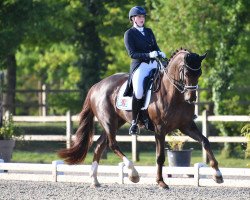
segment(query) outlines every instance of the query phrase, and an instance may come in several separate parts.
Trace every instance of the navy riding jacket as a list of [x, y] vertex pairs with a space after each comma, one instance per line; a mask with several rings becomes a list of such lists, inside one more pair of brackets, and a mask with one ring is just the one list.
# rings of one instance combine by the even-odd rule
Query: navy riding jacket
[[144, 26], [144, 35], [138, 30], [134, 27], [132, 27], [126, 31], [124, 35], [124, 41], [126, 49], [128, 53], [131, 58], [130, 73], [128, 80], [126, 89], [124, 93], [124, 96], [131, 96], [133, 91], [133, 87], [131, 83], [132, 81], [131, 76], [132, 78], [132, 73], [137, 69], [142, 62], [144, 62], [149, 63], [150, 61], [149, 53], [153, 51], [160, 51], [160, 50], [158, 46], [154, 35], [151, 29], [149, 28], [145, 28]]
[[150, 59], [149, 54], [149, 52], [156, 51], [160, 51], [159, 47], [158, 46], [154, 35], [151, 29], [149, 28], [144, 28], [144, 35], [138, 30], [134, 27], [132, 27], [126, 31], [124, 35], [124, 41], [126, 49], [128, 53], [132, 60], [131, 61], [130, 70], [130, 74], [143, 62], [149, 63]]

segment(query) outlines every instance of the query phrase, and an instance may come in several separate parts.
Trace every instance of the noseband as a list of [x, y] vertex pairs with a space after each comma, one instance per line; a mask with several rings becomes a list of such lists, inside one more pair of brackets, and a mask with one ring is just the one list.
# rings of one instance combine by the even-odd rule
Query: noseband
[[187, 91], [194, 91], [198, 90], [198, 85], [193, 86], [191, 85], [186, 85], [185, 82], [184, 77], [184, 73], [185, 69], [193, 71], [196, 71], [201, 70], [201, 66], [198, 68], [193, 68], [191, 67], [186, 63], [183, 64], [179, 71], [180, 80], [177, 80], [169, 76], [168, 71], [166, 66], [165, 68], [159, 60], [158, 64], [160, 64], [161, 71], [165, 71], [164, 72], [172, 85], [179, 91], [182, 93], [185, 93]]

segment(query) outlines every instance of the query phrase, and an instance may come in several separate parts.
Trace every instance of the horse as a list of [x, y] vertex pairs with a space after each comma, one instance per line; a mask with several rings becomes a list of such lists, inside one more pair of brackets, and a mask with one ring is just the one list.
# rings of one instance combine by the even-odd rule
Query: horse
[[[208, 156], [210, 162], [210, 166], [214, 169], [213, 178], [217, 183], [223, 183], [223, 178], [218, 166], [218, 163], [212, 151], [208, 140], [198, 129], [194, 121], [194, 103], [196, 99], [196, 91], [198, 87], [198, 79], [202, 73], [201, 64], [206, 55], [199, 55], [188, 50], [180, 48], [172, 54], [170, 58], [167, 66], [160, 70], [160, 84], [157, 92], [152, 93], [151, 100], [148, 109], [148, 115], [149, 119], [152, 123], [152, 129], [155, 134], [157, 171], [156, 182], [160, 188], [168, 189], [169, 187], [163, 180], [162, 170], [165, 160], [165, 136], [174, 130], [178, 129], [184, 134], [188, 136], [202, 144]], [[92, 143], [94, 119], [95, 116], [104, 130], [101, 134], [97, 141], [97, 145], [95, 149], [90, 174], [92, 181], [92, 185], [96, 187], [100, 186], [97, 176], [97, 171], [100, 159], [103, 151], [108, 145], [111, 150], [122, 159], [125, 165], [128, 169], [129, 180], [135, 183], [139, 182], [140, 177], [132, 161], [130, 161], [120, 149], [116, 139], [116, 133], [119, 128], [127, 122], [131, 122], [132, 118], [132, 111], [125, 111], [116, 108], [116, 101], [119, 90], [124, 82], [128, 79], [128, 74], [124, 73], [118, 73], [108, 77], [93, 85], [89, 90], [83, 105], [82, 110], [79, 115], [79, 126], [75, 134], [75, 140], [70, 148], [60, 150], [57, 154], [69, 164], [77, 164], [83, 162]], [[140, 127], [144, 126], [141, 122]]]

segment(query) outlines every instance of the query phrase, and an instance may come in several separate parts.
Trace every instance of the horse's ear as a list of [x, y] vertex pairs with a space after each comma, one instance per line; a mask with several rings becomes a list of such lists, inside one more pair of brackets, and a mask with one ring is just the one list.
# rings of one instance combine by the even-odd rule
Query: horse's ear
[[199, 55], [201, 62], [204, 58], [205, 60], [206, 55], [207, 57], [207, 51], [206, 53], [200, 56]]

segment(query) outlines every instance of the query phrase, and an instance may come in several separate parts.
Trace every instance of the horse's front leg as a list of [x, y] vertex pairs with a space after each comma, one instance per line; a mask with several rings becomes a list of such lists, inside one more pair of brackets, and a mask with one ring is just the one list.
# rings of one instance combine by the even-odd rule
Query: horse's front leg
[[161, 188], [165, 189], [169, 189], [168, 185], [164, 182], [162, 172], [163, 167], [165, 160], [165, 135], [163, 134], [155, 134], [156, 146], [157, 168], [157, 176], [156, 181]]
[[210, 166], [215, 170], [213, 177], [216, 183], [223, 183], [223, 179], [222, 174], [219, 169], [217, 160], [216, 160], [214, 155], [211, 149], [209, 140], [204, 136], [202, 134], [199, 130], [194, 122], [191, 122], [191, 123], [184, 127], [180, 128], [180, 131], [186, 135], [190, 136], [192, 138], [197, 141], [201, 144], [203, 144], [204, 149], [205, 149], [208, 156], [210, 162]]
[[128, 169], [129, 170], [128, 173], [129, 180], [134, 183], [138, 183], [140, 179], [139, 175], [137, 171], [134, 166], [133, 162], [129, 160], [126, 156], [123, 156], [123, 162]]

